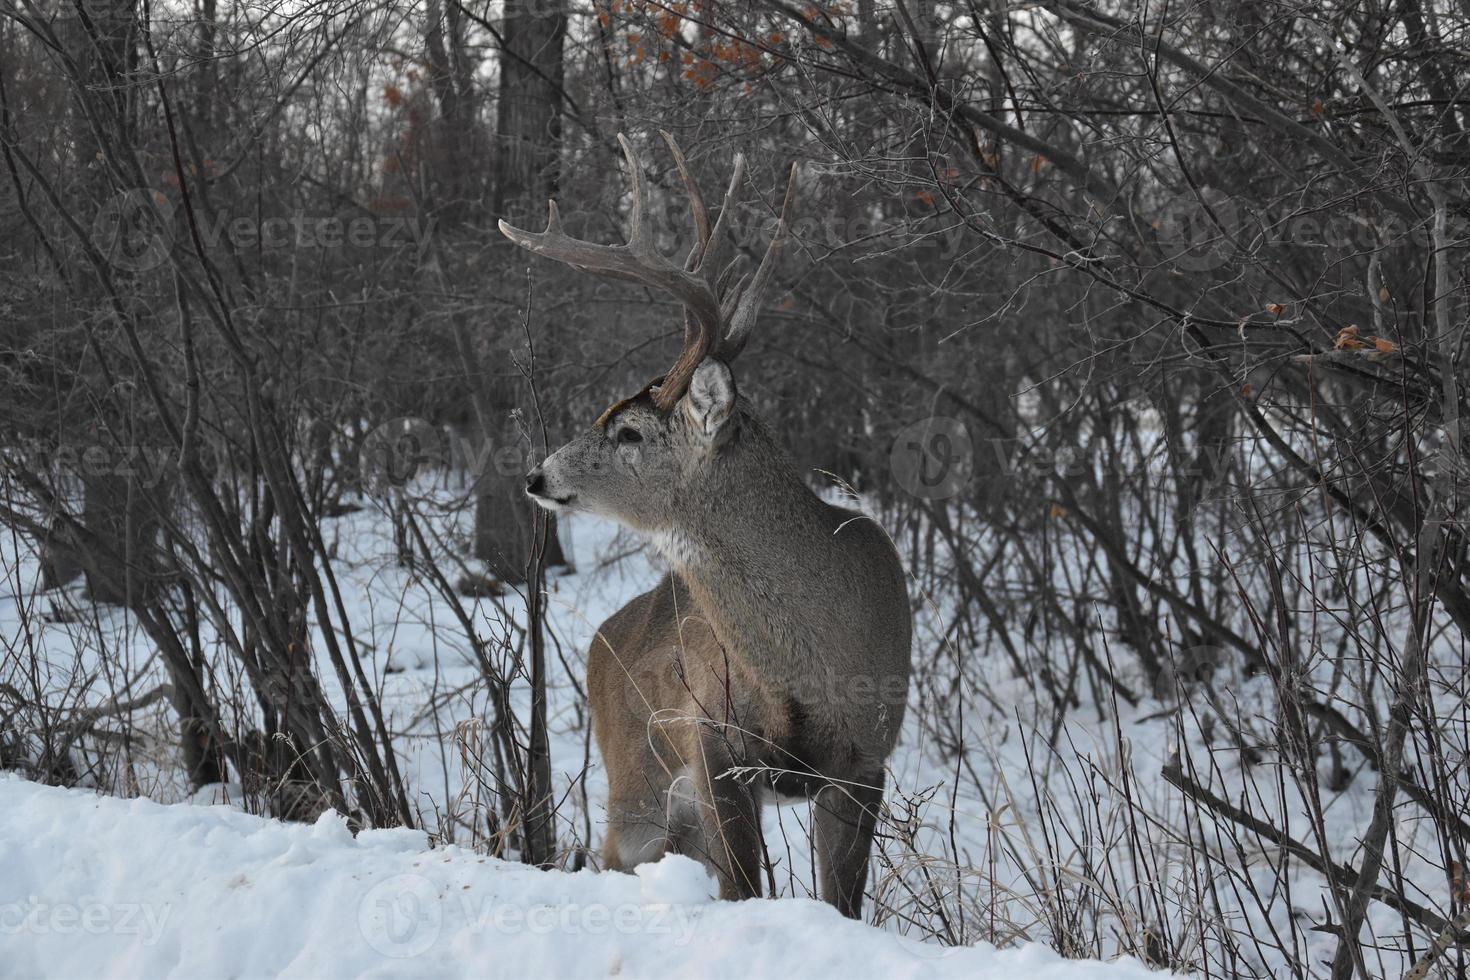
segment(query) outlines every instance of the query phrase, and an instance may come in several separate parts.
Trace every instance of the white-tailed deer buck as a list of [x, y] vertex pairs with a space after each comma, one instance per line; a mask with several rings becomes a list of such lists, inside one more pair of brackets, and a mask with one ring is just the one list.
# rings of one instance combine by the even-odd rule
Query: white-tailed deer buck
[[729, 367], [749, 337], [787, 234], [798, 174], [793, 166], [777, 230], [756, 272], [736, 278], [727, 254], [727, 231], [745, 168], [740, 156], [714, 225], [677, 144], [665, 133], [690, 201], [697, 241], [682, 266], [660, 255], [652, 241], [642, 166], [627, 139], [619, 137], [633, 181], [632, 231], [627, 245], [598, 245], [567, 236], [552, 201], [545, 232], [526, 232], [500, 222], [503, 234], [531, 251], [598, 275], [641, 283], [675, 295], [685, 308], [685, 346], [668, 374], [604, 411], [591, 429], [553, 454], [527, 476], [527, 493], [544, 508], [596, 513], [647, 535], [671, 565], [671, 573], [602, 624], [588, 654], [588, 678], [594, 733], [609, 776], [609, 822], [602, 854], [606, 867], [627, 870], [671, 850], [699, 858], [717, 875], [723, 898], [760, 896], [763, 848], [759, 807], [770, 794], [811, 798], [822, 896], [849, 917], [860, 914], [885, 767], [903, 720], [910, 669], [911, 616], [902, 566], [886, 533], [860, 513], [826, 503], [808, 488], [772, 434], [738, 393]]

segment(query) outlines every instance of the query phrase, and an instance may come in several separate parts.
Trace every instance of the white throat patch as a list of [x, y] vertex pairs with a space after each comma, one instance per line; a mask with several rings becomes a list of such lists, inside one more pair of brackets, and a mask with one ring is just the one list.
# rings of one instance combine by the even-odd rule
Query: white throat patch
[[695, 563], [699, 556], [699, 549], [692, 540], [682, 532], [672, 529], [664, 529], [651, 533], [651, 541], [654, 546], [667, 560], [676, 565], [686, 567]]

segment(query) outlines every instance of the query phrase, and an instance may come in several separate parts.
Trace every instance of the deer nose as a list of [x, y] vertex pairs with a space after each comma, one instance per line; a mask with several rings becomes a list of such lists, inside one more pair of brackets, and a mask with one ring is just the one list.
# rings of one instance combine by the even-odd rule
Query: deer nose
[[543, 470], [539, 466], [529, 472], [526, 478], [525, 489], [526, 493], [533, 496], [540, 496], [544, 494], [545, 488], [545, 480]]

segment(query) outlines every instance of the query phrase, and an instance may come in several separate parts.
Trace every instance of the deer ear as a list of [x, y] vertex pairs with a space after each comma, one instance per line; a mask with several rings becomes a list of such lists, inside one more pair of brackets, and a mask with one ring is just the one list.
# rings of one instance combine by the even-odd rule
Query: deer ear
[[722, 439], [727, 430], [727, 424], [733, 415], [736, 398], [736, 387], [729, 367], [722, 362], [711, 358], [706, 358], [695, 371], [691, 379], [688, 391], [683, 401], [688, 416], [704, 439], [712, 443]]

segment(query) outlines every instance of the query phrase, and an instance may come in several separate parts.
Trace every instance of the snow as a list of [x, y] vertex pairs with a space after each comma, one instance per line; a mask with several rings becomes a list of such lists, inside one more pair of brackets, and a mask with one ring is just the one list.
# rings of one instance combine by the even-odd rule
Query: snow
[[174, 805], [47, 787], [0, 773], [0, 977], [510, 977], [935, 977], [1129, 980], [1157, 976], [1133, 961], [1099, 962], [1064, 960], [1041, 944], [943, 948], [842, 918], [827, 904], [796, 898], [729, 903], [712, 900], [712, 881], [697, 863], [675, 855], [629, 874], [545, 871], [498, 860], [457, 845], [431, 848], [423, 832], [367, 829], [354, 836], [343, 818], [329, 810], [312, 825], [269, 820], [226, 806]]
[[[1176, 755], [1220, 796], [1256, 799], [1276, 823], [1300, 838], [1317, 839], [1292, 771], [1271, 753], [1278, 694], [1265, 676], [1246, 677], [1236, 657], [1221, 657], [1209, 711], [1232, 713], [1242, 731], [1258, 731], [1259, 760], [1209, 746], [1192, 701], [1172, 713], [1167, 702], [1109, 703], [1106, 690], [1086, 689], [1061, 724], [1036, 674], [1054, 669], [1068, 650], [1045, 630], [1031, 638], [1028, 599], [1002, 563], [986, 582], [1011, 621], [1021, 664], [959, 625], [976, 617], [950, 594], [926, 592], [915, 560], [916, 679], [900, 745], [888, 762], [887, 812], [874, 851], [866, 915], [879, 929], [861, 929], [804, 900], [815, 891], [806, 806], [767, 807], [762, 816], [778, 901], [736, 910], [702, 901], [709, 884], [678, 862], [572, 887], [590, 875], [534, 874], [483, 857], [492, 792], [468, 755], [491, 715], [484, 680], [458, 617], [465, 614], [491, 654], [503, 658], [525, 613], [522, 597], [445, 598], [398, 560], [390, 519], [370, 500], [364, 509], [321, 524], [348, 615], [310, 626], [324, 692], [340, 713], [346, 701], [318, 639], [327, 629], [355, 636], [385, 716], [421, 832], [368, 832], [311, 868], [325, 879], [262, 882], [288, 874], [274, 862], [315, 848], [309, 827], [233, 823], [239, 812], [196, 806], [208, 829], [191, 822], [133, 870], [133, 840], [105, 838], [90, 822], [67, 820], [49, 868], [130, 863], [119, 875], [135, 889], [83, 880], [53, 892], [46, 874], [26, 874], [0, 849], [0, 931], [34, 899], [106, 917], [148, 885], [164, 946], [174, 927], [193, 937], [227, 934], [239, 948], [210, 964], [164, 955], [105, 945], [86, 968], [67, 959], [96, 941], [73, 930], [67, 942], [0, 939], [0, 975], [152, 974], [395, 973], [608, 974], [613, 968], [636, 975], [791, 972], [795, 956], [875, 958], [857, 976], [922, 969], [889, 965], [868, 944], [975, 973], [1084, 969], [1052, 960], [1039, 941], [1093, 957], [1140, 949], [1161, 925], [1170, 963], [1211, 975], [1232, 975], [1219, 953], [1226, 946], [1261, 977], [1331, 961], [1337, 936], [1316, 928], [1330, 897], [1323, 878], [1302, 863], [1223, 831], [1160, 775]], [[597, 624], [660, 576], [659, 564], [641, 542], [607, 522], [572, 516], [560, 526], [577, 571], [548, 582], [548, 719], [561, 861], [601, 842], [606, 816], [606, 778], [587, 728], [584, 655]], [[156, 650], [126, 610], [87, 603], [79, 588], [44, 591], [26, 541], [0, 534], [0, 675], [23, 663], [22, 689], [36, 685], [58, 713], [140, 696], [165, 680]], [[162, 801], [224, 802], [263, 814], [271, 803], [234, 782], [190, 794], [177, 760], [176, 721], [165, 698], [103, 725], [131, 733], [125, 755], [115, 739], [79, 740], [72, 750], [87, 786]], [[495, 910], [521, 915], [525, 934], [559, 909], [574, 920], [545, 934], [588, 943], [607, 902], [700, 911], [694, 941], [673, 948], [679, 920], [661, 919], [666, 938], [630, 954], [611, 923], [595, 941], [603, 959], [563, 963], [528, 947], [513, 962]], [[397, 959], [373, 948], [356, 923], [367, 889], [403, 873], [420, 876], [385, 888], [390, 908], [437, 908], [435, 942], [419, 956]], [[1450, 907], [1434, 824], [1406, 806], [1395, 829], [1405, 881], [1439, 909]], [[244, 840], [221, 887], [192, 890], [189, 873], [152, 881], [185, 859], [182, 838], [223, 828]], [[1365, 771], [1322, 814], [1325, 845], [1342, 863], [1356, 863], [1356, 844], [1373, 811], [1373, 781]], [[420, 515], [442, 569], [453, 571], [466, 548], [467, 514], [427, 493]], [[213, 622], [205, 622], [200, 640], [225, 706], [255, 701]], [[1058, 590], [1087, 590], [1088, 545], [1068, 538], [1057, 554]], [[720, 936], [748, 934], [758, 920], [781, 957], [714, 949], [704, 930], [717, 922]], [[304, 926], [335, 900], [351, 907], [345, 918], [321, 918], [354, 944], [344, 953]], [[1127, 652], [1102, 649], [1125, 683], [1141, 693], [1155, 688]], [[326, 870], [344, 860], [358, 874], [364, 853], [374, 855], [374, 869], [348, 893]], [[530, 897], [465, 908], [463, 891], [478, 898], [510, 879]], [[986, 953], [985, 966], [950, 964], [935, 935]], [[1368, 914], [1375, 936], [1390, 937], [1403, 929], [1397, 912], [1376, 902]], [[488, 876], [471, 884], [423, 869], [447, 857]], [[1399, 975], [1408, 958], [1385, 941], [1378, 973]], [[509, 694], [515, 714], [526, 717], [530, 688], [517, 676]], [[51, 832], [43, 819], [22, 835], [0, 830], [0, 847]], [[712, 950], [695, 969], [688, 946]], [[313, 904], [283, 904], [284, 887]], [[1270, 945], [1276, 936], [1293, 950], [1290, 960]], [[437, 844], [460, 844], [425, 854], [425, 834]], [[1459, 665], [1464, 656], [1452, 648], [1440, 662]], [[400, 858], [384, 842], [411, 842]], [[1314, 670], [1333, 671], [1334, 661], [1318, 657]], [[20, 790], [7, 784], [0, 809]], [[386, 920], [376, 936], [399, 934]], [[1198, 836], [1214, 856], [1202, 861]]]

